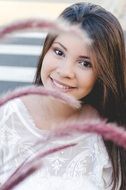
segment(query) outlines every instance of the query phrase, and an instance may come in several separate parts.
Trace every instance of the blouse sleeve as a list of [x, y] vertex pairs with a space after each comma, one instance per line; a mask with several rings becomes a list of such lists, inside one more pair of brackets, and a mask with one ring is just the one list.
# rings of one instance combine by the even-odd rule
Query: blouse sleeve
[[2, 106], [0, 108], [0, 184], [1, 184], [7, 179], [10, 174], [9, 172], [11, 167], [11, 165], [9, 161], [12, 159], [10, 152], [11, 151], [13, 151], [12, 144], [14, 143], [15, 139], [14, 133], [15, 134], [14, 130], [13, 113], [14, 111], [12, 106], [10, 102], [9, 102]]
[[102, 137], [97, 135], [98, 134], [83, 134], [81, 140], [79, 137], [78, 142], [79, 142], [77, 146], [72, 149], [71, 153], [67, 153], [66, 151], [66, 156], [70, 155], [70, 160], [71, 160], [67, 166], [66, 170], [66, 174], [68, 178], [70, 176], [77, 177], [82, 177], [82, 179], [85, 179], [85, 177], [92, 186], [93, 183], [93, 186], [100, 190], [110, 190], [112, 177], [112, 167], [106, 148], [103, 141]]
[[[111, 189], [112, 171], [112, 166], [106, 149], [104, 143], [102, 139], [102, 137], [93, 134], [93, 137], [91, 134], [89, 140], [87, 143], [87, 147], [88, 153], [86, 158], [84, 153], [85, 164], [85, 171], [84, 176], [86, 176], [88, 177], [90, 182], [94, 184], [98, 189], [103, 190], [109, 190]], [[89, 142], [90, 141], [92, 142]]]
[[6, 140], [6, 134], [5, 136], [6, 132], [6, 121], [8, 117], [8, 113], [7, 115], [6, 111], [7, 113], [6, 106], [2, 106], [1, 108], [0, 106], [0, 184], [2, 184], [3, 180], [3, 172], [4, 174], [3, 170], [4, 160], [3, 162], [4, 158], [3, 160], [4, 154], [4, 149], [6, 145], [5, 146], [6, 142], [5, 144]]
[[95, 183], [98, 182], [99, 187], [103, 188], [104, 189], [109, 190], [111, 189], [112, 175], [112, 165], [110, 160], [106, 149], [103, 141], [101, 137], [99, 135], [97, 138], [97, 143], [94, 145], [96, 158], [96, 162], [94, 167], [95, 169], [95, 179], [96, 179]]

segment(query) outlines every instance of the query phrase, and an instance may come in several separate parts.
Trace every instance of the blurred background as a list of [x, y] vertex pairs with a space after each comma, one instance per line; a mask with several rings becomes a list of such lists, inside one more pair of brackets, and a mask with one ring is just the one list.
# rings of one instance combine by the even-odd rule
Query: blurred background
[[[8, 35], [5, 39], [0, 40], [0, 95], [9, 90], [17, 87], [24, 86], [32, 84], [35, 72], [35, 68], [38, 62], [39, 57], [46, 34], [45, 32], [36, 31], [32, 32], [29, 31], [19, 32]], [[31, 18], [39, 18], [37, 19], [44, 18], [55, 19], [61, 12], [64, 8], [71, 4], [80, 1], [64, 0], [61, 1], [57, 0], [0, 0], [0, 28], [6, 25], [16, 21], [20, 21]], [[101, 5], [113, 13], [120, 21], [124, 31], [124, 35], [126, 32], [126, 0], [88, 0], [91, 2]], [[87, 0], [83, 1], [87, 3]]]

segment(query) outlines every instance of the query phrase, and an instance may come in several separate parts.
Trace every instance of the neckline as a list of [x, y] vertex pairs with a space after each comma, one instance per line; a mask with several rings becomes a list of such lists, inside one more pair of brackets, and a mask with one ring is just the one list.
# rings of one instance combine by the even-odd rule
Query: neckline
[[[20, 115], [20, 118], [23, 120], [26, 127], [32, 134], [40, 138], [40, 139], [43, 138], [45, 139], [48, 138], [48, 137], [51, 132], [50, 130], [38, 129], [40, 128], [36, 127], [35, 123], [26, 106], [23, 101], [19, 98], [16, 98], [16, 102], [15, 102], [16, 104], [15, 105], [18, 111], [18, 115]], [[75, 137], [74, 135], [70, 136], [69, 137], [64, 139], [64, 137], [60, 139], [58, 136], [57, 142], [60, 144], [64, 144], [64, 142], [68, 142], [70, 143], [75, 142], [84, 138], [85, 137], [93, 136], [89, 133], [84, 133], [86, 134], [75, 134]], [[20, 110], [22, 110], [23, 109], [22, 113]]]
[[23, 101], [19, 98], [16, 99], [16, 100], [21, 109], [23, 109], [23, 110], [22, 114], [18, 108], [18, 110], [20, 113], [20, 117], [22, 117], [26, 124], [27, 129], [29, 130], [36, 135], [40, 137], [45, 136], [45, 137], [51, 132], [48, 130], [40, 129], [37, 127], [36, 126], [35, 122], [28, 110], [26, 106]]

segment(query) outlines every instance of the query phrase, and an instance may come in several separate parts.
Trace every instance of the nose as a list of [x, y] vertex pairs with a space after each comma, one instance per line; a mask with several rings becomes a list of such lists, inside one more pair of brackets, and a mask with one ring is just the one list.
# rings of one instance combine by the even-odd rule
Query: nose
[[62, 63], [59, 63], [60, 65], [57, 70], [57, 74], [61, 77], [70, 78], [74, 78], [75, 76], [74, 66], [72, 62], [68, 61], [66, 61]]

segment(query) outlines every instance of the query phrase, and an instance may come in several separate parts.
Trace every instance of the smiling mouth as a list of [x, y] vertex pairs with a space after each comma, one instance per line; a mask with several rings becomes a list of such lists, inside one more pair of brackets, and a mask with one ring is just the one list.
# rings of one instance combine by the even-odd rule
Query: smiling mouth
[[53, 80], [50, 76], [50, 78], [52, 82], [53, 86], [59, 89], [62, 89], [60, 90], [67, 92], [65, 91], [69, 91], [76, 88], [76, 87], [69, 86], [58, 81], [54, 79]]

